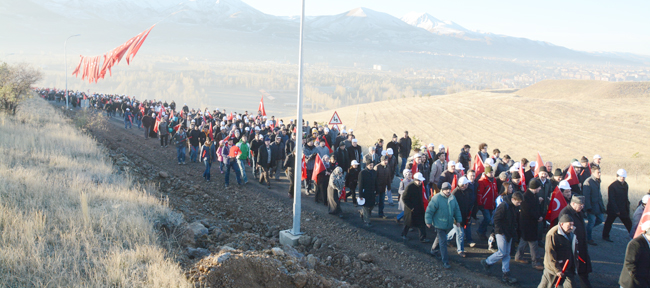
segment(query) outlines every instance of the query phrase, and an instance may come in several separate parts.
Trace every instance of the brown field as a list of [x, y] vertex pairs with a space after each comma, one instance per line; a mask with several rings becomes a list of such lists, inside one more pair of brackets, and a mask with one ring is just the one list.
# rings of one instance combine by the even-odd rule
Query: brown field
[[[617, 169], [624, 168], [628, 171], [632, 207], [650, 187], [650, 157], [646, 146], [650, 141], [650, 117], [646, 111], [650, 106], [650, 94], [638, 92], [649, 87], [650, 83], [611, 83], [596, 81], [570, 81], [544, 81], [521, 90], [510, 93], [482, 91], [468, 91], [449, 95], [398, 99], [346, 107], [337, 110], [344, 124], [354, 130], [360, 144], [365, 147], [380, 138], [388, 141], [394, 132], [402, 138], [404, 130], [409, 130], [411, 137], [418, 137], [424, 145], [431, 143], [450, 146], [452, 159], [456, 159], [462, 145], [467, 144], [472, 146], [471, 154], [475, 154], [479, 143], [486, 142], [490, 153], [495, 147], [515, 159], [526, 158], [534, 162], [538, 150], [544, 161], [553, 161], [556, 167], [564, 168], [574, 158], [585, 156], [590, 159], [597, 153], [603, 157], [603, 182], [604, 196], [606, 188], [613, 180]], [[303, 118], [309, 121], [330, 121], [333, 110], [314, 114], [308, 114]], [[637, 91], [626, 96], [623, 91]]]

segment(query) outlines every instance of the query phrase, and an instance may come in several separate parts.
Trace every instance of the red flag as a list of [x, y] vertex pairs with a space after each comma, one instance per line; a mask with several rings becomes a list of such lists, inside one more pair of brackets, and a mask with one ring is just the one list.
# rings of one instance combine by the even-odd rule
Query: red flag
[[447, 147], [446, 150], [446, 163], [449, 163], [450, 159], [449, 158], [449, 147]]
[[232, 111], [229, 116], [228, 115], [227, 120], [233, 120], [233, 116]]
[[263, 95], [262, 97], [258, 108], [258, 112], [261, 112], [262, 114], [262, 116], [266, 116], [266, 114], [263, 101]]
[[154, 23], [154, 25], [150, 27], [146, 33], [138, 42], [134, 49], [129, 52], [127, 56], [127, 61], [134, 58], [136, 54], [139, 50], [143, 43], [145, 41], [149, 34], [151, 30], [155, 25]]
[[180, 113], [180, 117], [178, 118], [183, 118], [184, 113], [182, 112], [184, 112], [181, 108]]
[[173, 130], [177, 132], [180, 128], [181, 126], [181, 124], [176, 124], [178, 125], [174, 126]]
[[452, 190], [456, 189], [457, 185], [457, 176], [455, 173], [454, 178], [451, 185], [451, 190], [454, 191]]
[[525, 176], [524, 171], [522, 166], [519, 167], [519, 172], [521, 177], [521, 181], [520, 184], [521, 190], [525, 192], [527, 188], [526, 182], [527, 180]]
[[145, 110], [144, 106], [141, 105], [140, 107], [140, 111], [143, 116], [144, 116], [145, 112]]
[[229, 154], [228, 156], [233, 158], [237, 158], [241, 153], [241, 152], [240, 148], [234, 145], [231, 148], [230, 146]]
[[560, 191], [559, 187], [556, 187], [552, 194], [551, 199], [549, 203], [549, 208], [545, 218], [547, 221], [551, 222], [556, 219], [559, 215], [562, 209], [567, 206], [567, 204], [565, 199], [563, 195]]
[[[544, 166], [544, 163], [541, 157], [539, 152], [538, 152], [536, 161], [537, 163], [536, 167], [535, 168], [535, 173], [534, 177], [538, 177], [540, 169], [540, 168]], [[550, 172], [552, 171], [548, 171], [546, 172]]]
[[424, 209], [426, 210], [428, 206], [429, 202], [429, 196], [427, 192], [426, 191], [424, 183], [421, 183], [422, 189], [422, 194]]
[[411, 170], [412, 174], [415, 175], [415, 173], [419, 172], [418, 171], [418, 166], [414, 158], [413, 164]]
[[579, 180], [576, 173], [574, 168], [571, 164], [564, 179], [565, 180], [571, 185], [574, 185], [579, 184]]
[[212, 141], [213, 139], [213, 127], [212, 123], [210, 123], [209, 132], [209, 136]]
[[158, 126], [162, 119], [161, 118], [160, 113], [156, 118], [156, 120], [153, 131], [156, 133], [158, 133]]
[[315, 162], [312, 176], [312, 180], [317, 181], [318, 174], [326, 170], [325, 166], [319, 154], [317, 154]]
[[644, 231], [642, 231], [642, 227], [644, 223], [650, 221], [650, 205], [646, 205], [640, 220], [634, 234], [634, 237], [632, 238], [635, 238], [644, 233]]
[[476, 154], [474, 159], [473, 168], [472, 168], [475, 172], [476, 173], [476, 177], [478, 177], [480, 178], [484, 171], [484, 164], [481, 158], [478, 154]]
[[170, 114], [169, 119], [173, 119], [174, 115], [174, 110], [171, 110], [170, 108]]
[[77, 77], [80, 71], [80, 69], [84, 60], [84, 58], [81, 54], [80, 57], [80, 61], [78, 65], [72, 73], [75, 77]]
[[301, 180], [305, 180], [309, 177], [307, 176], [306, 159], [304, 153], [302, 157], [302, 162], [301, 166], [302, 166], [301, 176]]
[[347, 202], [347, 198], [345, 188], [344, 186], [343, 189], [339, 198], [339, 201], [344, 201], [344, 199], [346, 203]]
[[330, 153], [333, 153], [333, 151], [329, 143], [324, 138], [323, 141], [324, 141], [326, 146], [329, 150]]

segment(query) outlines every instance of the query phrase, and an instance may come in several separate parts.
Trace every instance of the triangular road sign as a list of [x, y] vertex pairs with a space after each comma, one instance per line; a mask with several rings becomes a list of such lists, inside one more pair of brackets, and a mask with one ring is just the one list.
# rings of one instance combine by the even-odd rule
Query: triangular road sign
[[329, 123], [330, 125], [341, 124], [342, 124], [342, 122], [336, 111], [335, 111]]

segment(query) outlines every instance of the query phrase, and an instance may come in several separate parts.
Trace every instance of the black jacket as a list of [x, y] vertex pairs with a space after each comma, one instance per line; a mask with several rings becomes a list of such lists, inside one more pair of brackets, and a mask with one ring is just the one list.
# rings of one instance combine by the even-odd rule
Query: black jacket
[[400, 155], [401, 147], [400, 143], [398, 142], [389, 141], [387, 144], [386, 149], [386, 150], [390, 148], [391, 149], [393, 150], [393, 155], [397, 157], [398, 156]]
[[507, 197], [505, 201], [498, 206], [495, 212], [494, 217], [494, 232], [505, 236], [507, 241], [514, 238], [517, 238], [517, 223], [515, 207], [510, 200], [510, 197]]
[[148, 115], [145, 115], [142, 119], [142, 123], [144, 127], [148, 127], [153, 128], [153, 127], [155, 123], [155, 119], [152, 117]]
[[195, 146], [195, 147], [199, 146], [201, 137], [202, 138], [205, 138], [205, 134], [198, 130], [194, 129], [188, 133], [188, 138], [191, 146]]
[[345, 186], [350, 188], [354, 187], [356, 191], [356, 188], [358, 183], [359, 175], [360, 171], [358, 167], [356, 169], [352, 168], [349, 168], [345, 177]]
[[359, 174], [358, 183], [359, 189], [359, 193], [360, 197], [365, 199], [365, 203], [364, 206], [369, 207], [374, 207], [376, 191], [377, 189], [377, 175], [376, 171], [367, 169], [363, 169]]
[[582, 211], [579, 213], [573, 209], [573, 207], [569, 204], [559, 213], [558, 219], [566, 214], [570, 216], [573, 220], [575, 228], [573, 232], [577, 239], [577, 248], [580, 259], [576, 262], [578, 274], [584, 274], [592, 272], [592, 267], [590, 257], [588, 251], [586, 228], [584, 220], [584, 212]]
[[408, 158], [408, 157], [410, 154], [412, 146], [412, 142], [410, 137], [404, 138], [403, 136], [399, 141], [400, 147], [399, 156], [402, 158]]
[[619, 280], [619, 285], [624, 288], [643, 288], [650, 287], [650, 248], [646, 240], [642, 234], [628, 242], [623, 268]]
[[457, 187], [452, 193], [456, 199], [458, 203], [463, 221], [462, 220], [461, 226], [465, 226], [469, 218], [469, 216], [473, 208], [475, 201], [472, 196], [472, 192], [469, 187], [463, 191], [460, 187]]
[[423, 183], [416, 185], [414, 181], [407, 185], [404, 192], [403, 192], [401, 201], [403, 202], [404, 206], [404, 225], [414, 227], [423, 227], [425, 224], [425, 210], [423, 201], [422, 196], [422, 187]]
[[[261, 166], [265, 169], [275, 166], [275, 161], [274, 161], [276, 157], [274, 152], [273, 151], [272, 147], [268, 146], [271, 148], [271, 155], [269, 155], [267, 149], [266, 145], [261, 145], [263, 146], [259, 147], [258, 152], [256, 156], [256, 164], [260, 165]], [[269, 156], [270, 158], [270, 163], [269, 160]]]
[[523, 201], [520, 208], [520, 221], [519, 223], [522, 234], [522, 238], [526, 241], [538, 241], [538, 219], [542, 216], [541, 214], [538, 197], [540, 197], [534, 194], [528, 189], [524, 194]]
[[356, 160], [360, 163], [363, 163], [362, 152], [361, 146], [357, 145], [356, 147], [352, 146], [348, 147], [347, 149], [349, 157], [350, 163], [352, 160]]
[[[463, 151], [465, 150], [461, 150], [461, 152], [458, 157], [457, 162], [461, 163], [465, 169], [464, 171], [468, 171], [470, 168], [471, 158], [470, 154]], [[499, 175], [497, 174], [496, 174], [497, 176]]]
[[347, 171], [350, 167], [351, 160], [350, 159], [348, 151], [345, 148], [341, 149], [340, 147], [335, 150], [334, 154], [336, 159], [343, 171]]
[[615, 215], [620, 212], [620, 218], [630, 218], [629, 208], [630, 204], [628, 196], [628, 190], [629, 188], [627, 182], [622, 182], [615, 180], [608, 188], [608, 195], [607, 214], [611, 215], [611, 214]]

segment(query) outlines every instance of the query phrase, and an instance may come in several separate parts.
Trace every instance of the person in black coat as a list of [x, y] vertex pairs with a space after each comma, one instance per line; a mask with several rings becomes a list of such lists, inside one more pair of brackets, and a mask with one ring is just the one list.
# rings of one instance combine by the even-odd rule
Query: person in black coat
[[410, 137], [409, 136], [408, 131], [403, 132], [405, 133], [404, 137], [400, 138], [399, 143], [400, 148], [399, 151], [399, 157], [402, 158], [401, 167], [399, 171], [403, 171], [406, 167], [408, 160], [412, 147], [412, 142]]
[[362, 210], [360, 212], [362, 218], [366, 226], [371, 226], [370, 221], [370, 216], [375, 203], [375, 198], [377, 187], [377, 178], [376, 174], [377, 172], [373, 170], [373, 163], [371, 162], [366, 163], [366, 168], [362, 170], [359, 174], [358, 182], [359, 188], [359, 200], [364, 201]]
[[404, 205], [404, 228], [401, 235], [404, 240], [408, 240], [407, 235], [411, 227], [417, 228], [419, 232], [419, 241], [425, 241], [426, 239], [425, 218], [424, 220], [425, 210], [422, 193], [423, 189], [423, 181], [425, 180], [421, 173], [415, 173], [413, 182], [412, 182], [407, 185], [401, 199]]
[[356, 160], [352, 162], [350, 167], [347, 171], [345, 178], [345, 185], [348, 189], [346, 195], [345, 201], [347, 202], [347, 197], [352, 196], [352, 200], [355, 208], [358, 206], [356, 196], [356, 190], [358, 182], [359, 174], [360, 170], [359, 169], [359, 164]]
[[471, 157], [469, 152], [471, 147], [467, 144], [465, 144], [460, 153], [458, 157], [457, 162], [461, 163], [465, 169], [466, 172], [470, 169]]
[[152, 131], [155, 124], [155, 119], [151, 116], [147, 115], [144, 115], [143, 119], [142, 117], [142, 123], [144, 127], [145, 139], [148, 139], [151, 132]]
[[289, 179], [290, 183], [288, 194], [290, 198], [293, 198], [294, 194], [294, 188], [295, 182], [294, 184], [295, 162], [295, 150], [292, 150], [288, 155], [284, 161], [283, 166], [286, 175]]
[[257, 167], [260, 171], [260, 177], [259, 182], [263, 183], [265, 179], [268, 188], [270, 189], [270, 171], [273, 166], [276, 162], [274, 160], [275, 156], [272, 152], [270, 140], [267, 136], [264, 140], [264, 146], [259, 147], [257, 155], [256, 162]]
[[[348, 171], [350, 167], [351, 160], [350, 158], [344, 142], [339, 142], [339, 147], [335, 150], [334, 154], [340, 166], [344, 171]], [[356, 204], [356, 199], [355, 202]]]
[[452, 239], [456, 235], [457, 252], [461, 257], [465, 257], [464, 246], [465, 241], [464, 232], [470, 219], [471, 213], [472, 210], [476, 201], [473, 191], [469, 189], [470, 181], [464, 176], [458, 179], [458, 186], [452, 193], [456, 199], [457, 203], [458, 203], [463, 221], [459, 223], [454, 224], [454, 227], [448, 235], [448, 241]]
[[570, 201], [570, 204], [565, 207], [559, 214], [558, 218], [560, 218], [564, 215], [569, 215], [573, 220], [575, 229], [573, 231], [577, 239], [576, 249], [581, 260], [576, 262], [578, 274], [585, 286], [589, 288], [592, 287], [588, 276], [592, 271], [592, 267], [590, 257], [588, 251], [586, 227], [584, 220], [584, 214], [583, 210], [585, 206], [585, 196], [573, 195]]
[[604, 241], [613, 242], [609, 236], [613, 222], [618, 217], [625, 226], [629, 234], [632, 227], [632, 223], [629, 210], [630, 204], [628, 194], [629, 187], [626, 181], [627, 172], [623, 169], [619, 169], [617, 172], [617, 180], [612, 183], [608, 188], [608, 193], [607, 216], [603, 229], [602, 236]]
[[[392, 139], [391, 141], [387, 143], [386, 150], [391, 149], [392, 149], [394, 155], [397, 157], [400, 155], [401, 147], [400, 143], [398, 142], [398, 138], [396, 134], [393, 134]], [[396, 176], [400, 177], [403, 175], [399, 175], [400, 171], [395, 171], [396, 175], [395, 173]], [[397, 170], [397, 167], [394, 169]], [[397, 158], [396, 161], [397, 163]]]
[[517, 279], [510, 277], [510, 250], [512, 246], [512, 240], [518, 237], [517, 213], [516, 213], [523, 200], [523, 195], [519, 192], [514, 192], [511, 197], [505, 197], [504, 202], [497, 206], [494, 216], [494, 231], [498, 249], [498, 251], [489, 256], [487, 259], [480, 261], [485, 270], [487, 270], [493, 265], [499, 261], [502, 261], [502, 273], [503, 271], [502, 282], [509, 284], [513, 284], [517, 282]]
[[618, 284], [624, 288], [635, 288], [650, 287], [650, 248], [648, 244], [650, 240], [650, 224], [646, 223], [646, 225], [642, 226], [644, 233], [633, 239], [629, 242], [627, 246], [623, 268], [620, 275]]
[[540, 204], [543, 199], [536, 194], [541, 190], [541, 184], [538, 180], [534, 179], [529, 183], [528, 190], [523, 194], [524, 198], [520, 210], [520, 217], [519, 225], [521, 233], [521, 237], [514, 260], [518, 262], [527, 263], [522, 259], [524, 254], [526, 246], [529, 246], [531, 255], [531, 263], [535, 269], [541, 270], [544, 268], [537, 263], [538, 229], [538, 223], [544, 220], [541, 214]]

